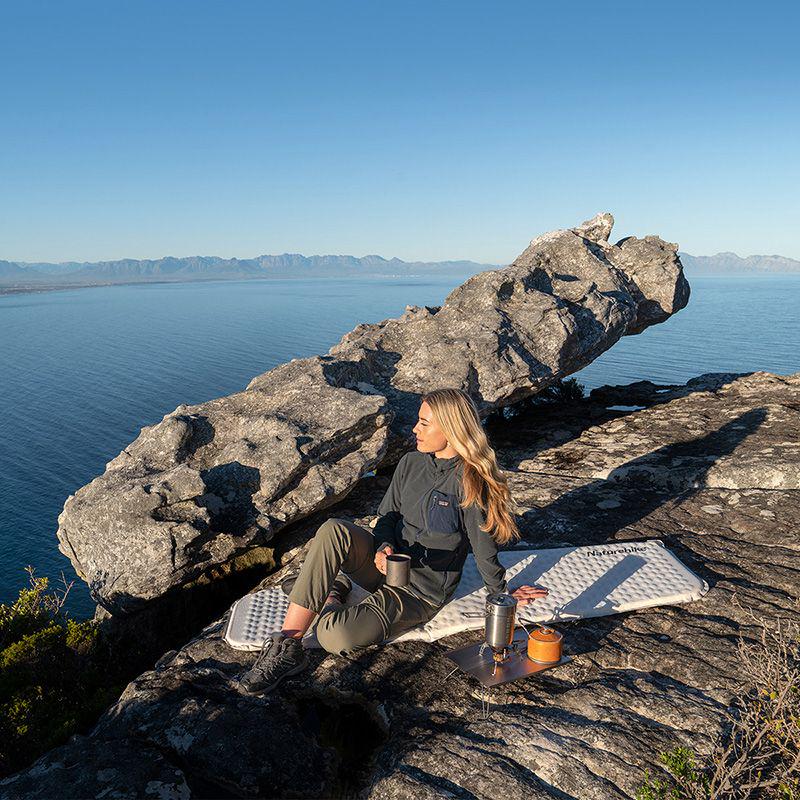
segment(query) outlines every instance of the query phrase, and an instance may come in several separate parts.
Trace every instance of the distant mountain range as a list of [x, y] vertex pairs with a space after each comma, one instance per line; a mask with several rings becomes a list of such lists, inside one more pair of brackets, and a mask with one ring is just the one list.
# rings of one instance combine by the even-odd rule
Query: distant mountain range
[[468, 261], [408, 262], [396, 258], [388, 259], [375, 255], [361, 257], [332, 255], [308, 256], [297, 254], [265, 255], [250, 259], [229, 259], [200, 256], [181, 258], [170, 257], [154, 260], [138, 260], [130, 259], [90, 263], [73, 262], [57, 263], [27, 263], [0, 261], [0, 286], [20, 288], [24, 286], [38, 287], [79, 286], [115, 283], [179, 281], [290, 277], [354, 276], [366, 274], [392, 276], [431, 274], [453, 271], [483, 271], [497, 266]]
[[743, 258], [732, 252], [722, 252], [712, 256], [695, 256], [681, 252], [679, 254], [687, 275], [698, 274], [742, 274], [795, 273], [800, 272], [800, 261], [777, 255], [753, 255]]
[[[101, 262], [28, 263], [0, 261], [0, 287], [5, 291], [99, 285], [119, 283], [238, 279], [278, 277], [341, 277], [364, 275], [407, 276], [430, 275], [451, 271], [475, 273], [500, 266], [469, 261], [407, 262], [396, 258], [386, 259], [377, 255], [358, 257], [343, 255], [304, 256], [299, 254], [264, 255], [251, 259], [229, 259], [201, 256], [181, 258], [170, 257], [154, 260], [127, 259]], [[687, 275], [713, 274], [800, 273], [800, 261], [776, 255], [756, 255], [743, 258], [730, 251], [710, 256], [693, 256], [687, 253], [679, 253]]]

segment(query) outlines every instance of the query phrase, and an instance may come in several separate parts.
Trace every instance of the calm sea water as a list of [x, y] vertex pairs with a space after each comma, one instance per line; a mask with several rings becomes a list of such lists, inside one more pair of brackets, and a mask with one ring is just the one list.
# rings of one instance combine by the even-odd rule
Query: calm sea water
[[[155, 423], [181, 403], [193, 404], [243, 389], [252, 377], [290, 359], [323, 353], [359, 322], [375, 322], [402, 314], [406, 304], [436, 305], [469, 275], [465, 273], [417, 278], [284, 279], [106, 287], [0, 297], [0, 602], [11, 600], [27, 579], [23, 567], [33, 565], [41, 576], [75, 578], [68, 560], [58, 552], [55, 535], [58, 515], [67, 496], [103, 472], [105, 464], [137, 436], [142, 426]], [[704, 372], [766, 370], [782, 374], [800, 371], [799, 275], [691, 278], [692, 294], [688, 307], [664, 323], [634, 337], [626, 337], [576, 377], [587, 387], [646, 379], [674, 384]], [[77, 578], [68, 605], [74, 616], [89, 616], [94, 608], [83, 583]]]

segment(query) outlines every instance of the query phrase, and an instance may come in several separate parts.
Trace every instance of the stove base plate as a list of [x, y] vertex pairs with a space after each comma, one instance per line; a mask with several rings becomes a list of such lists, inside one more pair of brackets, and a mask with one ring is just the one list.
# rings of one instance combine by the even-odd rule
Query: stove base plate
[[482, 642], [448, 651], [445, 655], [450, 659], [464, 672], [476, 678], [484, 687], [492, 687], [530, 676], [548, 669], [560, 666], [572, 660], [570, 656], [562, 655], [560, 661], [550, 664], [535, 663], [527, 655], [527, 633], [523, 630], [518, 630], [514, 635], [513, 648], [505, 661], [495, 664], [491, 648], [485, 647], [481, 653]]

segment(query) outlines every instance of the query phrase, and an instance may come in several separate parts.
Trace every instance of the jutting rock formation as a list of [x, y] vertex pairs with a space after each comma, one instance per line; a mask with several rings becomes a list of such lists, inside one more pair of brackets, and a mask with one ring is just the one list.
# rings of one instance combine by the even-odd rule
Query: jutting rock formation
[[[595, 390], [588, 399], [566, 405], [537, 405], [512, 418], [487, 420], [487, 431], [518, 507], [520, 528], [530, 547], [597, 545], [657, 538], [710, 585], [708, 593], [695, 603], [651, 608], [559, 625], [571, 663], [492, 690], [489, 717], [482, 715], [480, 684], [453, 669], [445, 651], [481, 640], [477, 630], [435, 641], [372, 646], [351, 659], [311, 650], [311, 667], [262, 697], [243, 694], [236, 680], [256, 654], [232, 650], [223, 640], [227, 613], [131, 683], [88, 736], [77, 736], [0, 785], [0, 800], [51, 798], [163, 797], [183, 800], [212, 797], [360, 797], [370, 800], [441, 797], [626, 800], [635, 796], [647, 773], [664, 778], [659, 753], [683, 745], [706, 757], [726, 728], [731, 699], [745, 690], [738, 639], [758, 643], [761, 623], [774, 631], [779, 619], [799, 622], [800, 377], [758, 373], [701, 375], [684, 385], [660, 386], [647, 382]], [[368, 525], [390, 479], [379, 475], [362, 480], [346, 499], [298, 524], [297, 541], [308, 540], [327, 515]], [[262, 585], [275, 585], [303, 559], [306, 545], [300, 544]]]
[[637, 334], [686, 306], [690, 292], [674, 245], [652, 236], [608, 242], [614, 218], [602, 213], [579, 227], [540, 235], [509, 267], [477, 274], [450, 293], [441, 307], [408, 307], [400, 318], [356, 327], [325, 355], [289, 362], [253, 379], [244, 391], [194, 406], [181, 405], [157, 424], [143, 428], [139, 437], [106, 466], [106, 472], [68, 498], [59, 519], [59, 546], [88, 584], [96, 601], [110, 612], [132, 611], [273, 540], [278, 530], [342, 499], [364, 474], [395, 460], [410, 446], [409, 433], [416, 419], [420, 393], [442, 386], [461, 386], [474, 397], [482, 413], [520, 401], [589, 364], [624, 335]]

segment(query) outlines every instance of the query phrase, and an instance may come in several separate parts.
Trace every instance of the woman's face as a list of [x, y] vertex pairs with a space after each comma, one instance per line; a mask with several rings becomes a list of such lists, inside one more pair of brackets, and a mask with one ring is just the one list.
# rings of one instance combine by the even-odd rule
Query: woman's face
[[434, 420], [431, 407], [428, 403], [423, 401], [421, 404], [418, 415], [418, 420], [413, 429], [413, 432], [416, 437], [417, 449], [424, 452], [436, 452], [444, 450], [447, 446], [448, 442], [444, 434]]

